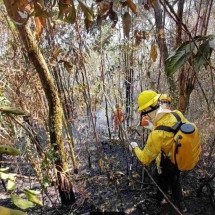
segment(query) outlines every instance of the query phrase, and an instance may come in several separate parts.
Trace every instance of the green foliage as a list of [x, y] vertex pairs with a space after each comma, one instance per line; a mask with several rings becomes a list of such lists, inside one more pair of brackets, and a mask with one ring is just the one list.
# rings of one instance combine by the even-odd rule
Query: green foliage
[[9, 167], [4, 167], [6, 168], [0, 168], [0, 172], [7, 172], [9, 169]]
[[[18, 207], [25, 210], [25, 209], [30, 208], [35, 206], [35, 204], [42, 206], [43, 206], [42, 202], [38, 199], [37, 195], [41, 192], [32, 190], [24, 189], [24, 192], [28, 200], [20, 198], [19, 196], [12, 194], [11, 195], [11, 199], [14, 204]], [[10, 173], [8, 173], [9, 168], [7, 167], [5, 168], [0, 168], [0, 179], [3, 180], [7, 181], [7, 183], [6, 187], [7, 191], [12, 191], [16, 189], [16, 187], [15, 178], [16, 174]], [[19, 150], [15, 148], [10, 146], [4, 145], [5, 146], [0, 146], [0, 153], [3, 154], [11, 155], [15, 156], [20, 154], [20, 152]], [[5, 209], [5, 213], [7, 212], [9, 215], [10, 213], [10, 209]], [[3, 210], [4, 212], [4, 209], [2, 209]]]
[[0, 179], [5, 180], [11, 179], [12, 181], [14, 178], [14, 174], [2, 172], [0, 172]]
[[0, 106], [0, 112], [6, 113], [7, 114], [22, 115], [27, 115], [26, 112], [17, 108], [6, 106]]
[[57, 154], [54, 148], [55, 147], [51, 147], [45, 154], [45, 156], [43, 160], [41, 165], [42, 169], [46, 169], [50, 167], [50, 165], [51, 165], [57, 160], [59, 155]]
[[14, 179], [11, 180], [10, 178], [8, 181], [6, 187], [8, 191], [11, 191], [16, 189], [15, 176]]
[[[39, 193], [40, 195], [40, 191], [39, 191], [24, 189], [24, 192], [28, 200], [20, 198], [19, 196], [12, 194], [11, 195], [11, 199], [14, 204], [18, 207], [22, 209], [25, 209], [30, 208], [35, 206], [35, 204], [42, 206], [44, 205], [42, 203], [37, 196]], [[9, 169], [7, 168], [2, 168], [3, 171], [0, 171], [0, 179], [5, 180], [7, 180], [7, 184], [6, 187], [8, 191], [12, 191], [16, 189], [16, 187], [15, 178], [16, 174], [8, 173], [4, 173]]]
[[45, 155], [41, 163], [41, 169], [43, 173], [43, 179], [42, 183], [43, 187], [47, 187], [51, 184], [53, 180], [52, 181], [52, 176], [50, 175], [50, 171], [48, 170], [52, 169], [55, 162], [55, 161], [59, 159], [59, 153], [57, 153], [53, 146], [49, 146], [51, 147], [47, 149], [48, 150], [44, 152], [44, 156]]
[[213, 36], [209, 35], [210, 36], [200, 36], [194, 37], [192, 41], [187, 41], [185, 42], [178, 48], [166, 59], [165, 64], [165, 69], [167, 76], [171, 76], [172, 75], [183, 65], [188, 61], [194, 63], [192, 64], [195, 70], [196, 71], [200, 70], [201, 66], [207, 63], [211, 55], [212, 50], [209, 45], [209, 41], [213, 39]]
[[11, 19], [8, 19], [8, 24], [11, 31], [15, 31], [16, 29], [16, 27], [14, 23]]
[[8, 99], [7, 101], [7, 98], [3, 96], [3, 92], [0, 91], [0, 106], [1, 106], [9, 105], [10, 103]]
[[203, 42], [199, 47], [199, 49], [194, 59], [194, 67], [195, 71], [201, 70], [200, 69], [203, 65], [207, 64], [207, 63], [210, 59], [210, 58], [212, 51], [212, 50], [209, 45], [209, 40], [207, 40]]
[[35, 206], [34, 203], [25, 199], [23, 199], [17, 195], [13, 194], [11, 195], [11, 199], [13, 203], [14, 204], [18, 207], [24, 210], [30, 208], [34, 207]]
[[26, 196], [28, 200], [40, 206], [43, 206], [42, 202], [38, 199], [37, 194], [41, 193], [40, 192], [32, 190], [26, 189], [24, 191]]
[[0, 145], [0, 154], [4, 154], [14, 156], [20, 155], [21, 153], [19, 150], [14, 147], [6, 145]]

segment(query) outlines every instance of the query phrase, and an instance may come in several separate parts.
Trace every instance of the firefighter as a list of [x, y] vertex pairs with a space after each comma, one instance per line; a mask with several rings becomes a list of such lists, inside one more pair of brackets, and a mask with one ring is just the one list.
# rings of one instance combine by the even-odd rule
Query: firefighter
[[159, 98], [159, 102], [160, 106], [164, 109], [171, 109], [171, 105], [172, 99], [168, 94], [161, 94]]
[[119, 139], [122, 139], [123, 137], [122, 132], [120, 127], [124, 121], [124, 114], [122, 108], [119, 104], [116, 104], [115, 107], [115, 111], [114, 109], [112, 117], [113, 121], [113, 129], [115, 134], [119, 133], [118, 134]]
[[[182, 196], [182, 190], [180, 180], [180, 172], [175, 164], [171, 162], [169, 155], [173, 146], [174, 142], [174, 136], [166, 131], [154, 130], [155, 127], [162, 125], [169, 126], [173, 126], [177, 121], [173, 115], [168, 113], [172, 111], [168, 108], [164, 108], [162, 104], [159, 102], [160, 95], [155, 92], [150, 90], [146, 90], [139, 94], [138, 101], [138, 111], [141, 112], [141, 125], [145, 127], [146, 125], [146, 121], [148, 121], [148, 128], [152, 130], [148, 137], [147, 142], [143, 150], [141, 150], [136, 142], [131, 142], [129, 147], [143, 165], [149, 165], [155, 159], [158, 167], [155, 174], [158, 186], [162, 189], [164, 193], [167, 193], [170, 187], [172, 191], [172, 197], [176, 206], [183, 212], [186, 212], [187, 210], [183, 201]], [[164, 201], [163, 195], [158, 188], [156, 198], [159, 205]], [[186, 120], [183, 115], [179, 111], [180, 117]]]

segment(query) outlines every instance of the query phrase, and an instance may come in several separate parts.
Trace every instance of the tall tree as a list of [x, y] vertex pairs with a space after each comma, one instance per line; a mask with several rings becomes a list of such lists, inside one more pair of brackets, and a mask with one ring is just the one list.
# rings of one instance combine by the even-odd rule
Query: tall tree
[[21, 38], [28, 54], [29, 58], [33, 64], [39, 76], [41, 82], [48, 102], [49, 110], [49, 125], [50, 141], [52, 145], [55, 150], [55, 154], [56, 158], [55, 161], [55, 165], [57, 172], [58, 188], [62, 203], [63, 204], [67, 205], [71, 204], [75, 202], [75, 197], [72, 184], [68, 177], [65, 173], [68, 169], [67, 164], [66, 152], [64, 147], [62, 133], [62, 124], [63, 113], [61, 104], [57, 90], [53, 78], [50, 73], [49, 69], [43, 56], [30, 29], [27, 24], [29, 19], [28, 15], [26, 15], [26, 11], [32, 10], [28, 1], [23, 0], [19, 0], [15, 2], [8, 0], [4, 0], [5, 5], [8, 13], [11, 18], [14, 22], [19, 32]]

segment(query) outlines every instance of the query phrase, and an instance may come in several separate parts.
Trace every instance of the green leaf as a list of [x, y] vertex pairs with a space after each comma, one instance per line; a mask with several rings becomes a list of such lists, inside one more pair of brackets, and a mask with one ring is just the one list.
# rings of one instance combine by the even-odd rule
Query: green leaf
[[167, 76], [170, 76], [174, 74], [188, 59], [191, 55], [193, 50], [194, 50], [195, 46], [193, 42], [192, 42], [187, 41], [181, 45], [175, 52], [166, 59], [165, 64], [165, 68]]
[[197, 53], [194, 59], [194, 67], [195, 71], [199, 71], [202, 66], [208, 61], [211, 55], [212, 51], [212, 49], [211, 49], [209, 44], [209, 40], [206, 41], [200, 45]]
[[94, 14], [92, 9], [87, 6], [79, 0], [78, 1], [80, 6], [84, 14], [86, 19], [91, 22], [94, 20]]
[[0, 106], [5, 106], [10, 104], [10, 101], [2, 95], [2, 93], [0, 90]]
[[196, 47], [197, 43], [201, 41], [205, 41], [211, 38], [212, 36], [210, 35], [208, 36], [198, 36], [194, 37], [192, 41], [187, 41], [185, 42], [170, 55], [165, 61], [165, 71], [168, 77], [172, 75], [193, 55], [194, 55], [193, 52]]
[[8, 208], [0, 206], [0, 214], [3, 215], [26, 215], [28, 214], [22, 211]]
[[0, 106], [0, 112], [2, 112], [8, 114], [23, 115], [29, 115], [24, 111], [13, 107], [5, 106]]
[[10, 179], [11, 180], [15, 180], [15, 175], [17, 174], [9, 173], [0, 172], [0, 179], [5, 180]]
[[15, 178], [16, 174], [12, 173], [10, 173], [9, 176], [8, 180], [9, 179], [10, 180], [14, 180], [15, 182]]
[[34, 192], [36, 191], [25, 189], [24, 191], [28, 200], [38, 205], [43, 206], [42, 202], [40, 201]]
[[24, 189], [24, 191], [28, 192], [35, 195], [39, 195], [41, 192], [42, 191], [36, 190]]
[[30, 201], [23, 199], [18, 196], [14, 194], [12, 194], [11, 197], [12, 202], [18, 207], [24, 210], [30, 208], [35, 207], [35, 205]]
[[9, 167], [4, 167], [6, 168], [0, 168], [0, 172], [7, 172], [9, 169]]
[[19, 150], [14, 147], [6, 145], [0, 145], [0, 154], [3, 154], [15, 156], [22, 154], [21, 153]]
[[16, 185], [15, 180], [11, 180], [9, 179], [6, 186], [7, 190], [10, 191], [14, 190], [16, 187]]
[[5, 180], [7, 180], [9, 177], [9, 173], [0, 172], [0, 179]]

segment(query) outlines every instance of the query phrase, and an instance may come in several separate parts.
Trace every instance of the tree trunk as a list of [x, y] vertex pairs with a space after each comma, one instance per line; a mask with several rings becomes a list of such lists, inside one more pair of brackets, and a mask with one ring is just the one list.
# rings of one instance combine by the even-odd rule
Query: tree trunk
[[160, 56], [163, 64], [168, 55], [168, 51], [166, 43], [164, 28], [164, 15], [162, 14], [163, 12], [161, 8], [161, 6], [158, 0], [155, 0], [153, 4], [155, 16], [156, 30], [157, 37], [157, 41], [160, 51]]
[[[188, 104], [189, 99], [188, 101], [189, 96], [186, 93], [186, 74], [184, 70], [185, 70], [185, 66], [182, 66], [179, 73], [179, 96], [177, 100], [176, 98], [176, 102], [180, 105], [178, 105], [178, 109], [184, 113]], [[176, 31], [175, 48], [176, 48], [180, 46], [182, 42], [182, 26], [183, 14], [184, 4], [185, 0], [182, 0], [178, 2], [178, 9], [177, 13], [178, 19], [179, 20], [176, 24]], [[188, 71], [187, 74], [188, 76]]]
[[177, 15], [180, 21], [176, 24], [176, 35], [175, 48], [176, 48], [181, 44], [182, 40], [182, 22], [183, 12], [185, 0], [180, 0], [178, 3], [178, 8]]
[[[159, 48], [160, 52], [160, 56], [162, 65], [165, 65], [165, 61], [168, 56], [168, 51], [166, 43], [164, 27], [164, 14], [161, 8], [161, 6], [159, 2], [159, 0], [155, 0], [157, 1], [154, 1], [153, 6], [155, 15], [156, 31], [156, 35], [157, 41]], [[169, 87], [169, 92], [174, 95], [175, 95], [176, 86], [175, 85], [174, 80], [172, 76], [167, 76], [167, 80]]]
[[59, 96], [52, 76], [51, 75], [43, 56], [35, 42], [31, 33], [30, 29], [25, 26], [19, 27], [18, 28], [20, 35], [28, 53], [30, 59], [35, 67], [40, 79], [48, 102], [49, 110], [49, 125], [50, 141], [55, 150], [57, 158], [55, 161], [55, 164], [57, 171], [58, 186], [62, 204], [66, 204], [66, 205], [74, 203], [75, 198], [71, 183], [68, 179], [66, 175], [62, 173], [68, 169], [67, 162], [66, 153], [63, 142], [62, 133], [62, 129], [63, 121], [62, 123], [63, 116], [63, 112]]
[[195, 74], [192, 68], [186, 68], [189, 66], [183, 66], [183, 67], [180, 72], [179, 77], [179, 103], [178, 108], [182, 113], [186, 113], [185, 112], [188, 106], [189, 102], [190, 96], [194, 88], [195, 82], [196, 79]]
[[[63, 113], [61, 104], [57, 90], [52, 76], [51, 75], [47, 65], [39, 48], [36, 43], [35, 39], [33, 37], [31, 30], [24, 24], [20, 25], [16, 25], [17, 28], [20, 34], [20, 36], [26, 48], [29, 58], [32, 62], [39, 76], [41, 82], [48, 102], [49, 110], [49, 125], [50, 141], [55, 151], [56, 161], [55, 159], [55, 164], [57, 172], [58, 188], [62, 203], [66, 205], [73, 204], [75, 200], [72, 183], [64, 172], [68, 170], [67, 163], [66, 152], [64, 148], [63, 140], [62, 135], [62, 123]], [[13, 14], [17, 13], [18, 8], [14, 8], [14, 4], [12, 5], [13, 2], [4, 0], [5, 5], [8, 13], [11, 18], [16, 21], [16, 16]], [[16, 3], [17, 4], [21, 2]]]

